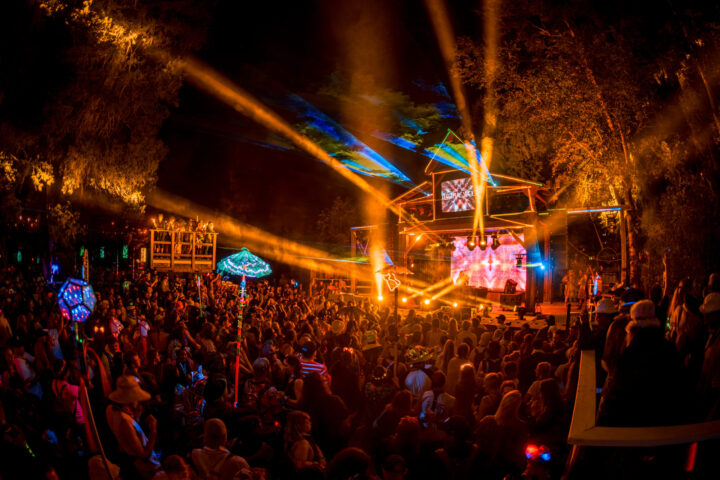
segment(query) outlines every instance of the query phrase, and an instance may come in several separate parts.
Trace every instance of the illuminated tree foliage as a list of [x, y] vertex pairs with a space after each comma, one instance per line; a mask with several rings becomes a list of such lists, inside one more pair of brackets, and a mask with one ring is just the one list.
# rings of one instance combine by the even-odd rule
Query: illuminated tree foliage
[[[499, 115], [497, 123], [493, 169], [545, 182], [554, 188], [557, 199], [576, 206], [623, 205], [627, 210], [628, 242], [630, 258], [630, 281], [640, 283], [640, 269], [646, 247], [658, 250], [657, 242], [644, 243], [648, 234], [671, 228], [670, 218], [664, 218], [689, 187], [678, 182], [678, 172], [692, 173], [685, 181], [696, 182], [717, 168], [710, 162], [689, 167], [717, 150], [716, 139], [710, 141], [714, 115], [708, 115], [705, 106], [714, 111], [711, 95], [701, 79], [703, 70], [688, 68], [696, 62], [697, 48], [668, 55], [668, 38], [677, 39], [685, 29], [667, 6], [651, 22], [640, 12], [612, 5], [600, 6], [579, 2], [561, 5], [536, 1], [513, 3], [503, 10], [499, 56], [500, 70], [491, 86], [485, 77], [483, 44], [462, 38], [456, 65], [457, 71], [479, 97], [492, 92], [497, 99]], [[679, 110], [691, 110], [692, 114], [678, 116]], [[704, 139], [692, 132], [706, 132]], [[696, 98], [689, 102], [683, 96]], [[662, 43], [655, 36], [666, 38]], [[659, 258], [657, 251], [650, 255]]]
[[176, 106], [182, 78], [172, 59], [201, 45], [212, 2], [189, 0], [127, 2], [118, 0], [46, 0], [39, 2], [1, 2], [3, 64], [0, 68], [0, 144], [3, 171], [12, 171], [16, 192], [20, 194], [29, 179], [36, 191], [52, 187], [51, 195], [69, 195], [87, 188], [108, 194], [134, 206], [143, 206], [145, 189], [154, 183], [159, 162], [166, 156], [166, 148], [157, 134], [171, 107]]

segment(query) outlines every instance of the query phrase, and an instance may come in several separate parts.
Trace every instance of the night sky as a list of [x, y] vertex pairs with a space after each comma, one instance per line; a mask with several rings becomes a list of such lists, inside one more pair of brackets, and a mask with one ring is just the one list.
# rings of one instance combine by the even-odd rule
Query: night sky
[[[423, 3], [418, 1], [385, 2], [378, 0], [359, 2], [338, 2], [321, 0], [300, 2], [246, 2], [226, 1], [219, 3], [205, 48], [198, 56], [288, 119], [293, 119], [274, 102], [292, 92], [308, 98], [331, 81], [332, 75], [343, 71], [344, 53], [339, 44], [349, 28], [364, 28], [363, 22], [378, 21], [388, 33], [381, 41], [393, 63], [381, 72], [368, 72], [389, 88], [407, 93], [416, 101], [423, 101], [424, 94], [415, 82], [446, 83], [446, 74]], [[268, 139], [267, 132], [227, 106], [189, 84], [181, 90], [180, 105], [163, 126], [163, 138], [171, 150], [160, 168], [158, 186], [206, 206], [222, 210], [250, 223], [279, 234], [303, 237], [312, 234], [318, 212], [338, 196], [357, 198], [358, 189], [316, 160], [296, 150], [285, 151], [260, 145]], [[423, 172], [427, 159], [387, 145], [371, 138], [362, 138], [419, 183], [424, 180]], [[478, 20], [471, 14], [458, 18], [459, 29], [473, 27], [463, 25]], [[315, 105], [335, 119], [339, 119], [333, 105]], [[392, 196], [404, 190], [386, 181], [370, 179], [376, 185], [384, 183], [390, 187]], [[457, 10], [472, 12], [467, 2], [452, 2]], [[238, 210], [229, 211], [227, 203], [233, 203]], [[443, 139], [444, 131], [430, 133]], [[449, 121], [447, 127], [456, 128], [457, 122]], [[218, 196], [218, 190], [230, 193]]]

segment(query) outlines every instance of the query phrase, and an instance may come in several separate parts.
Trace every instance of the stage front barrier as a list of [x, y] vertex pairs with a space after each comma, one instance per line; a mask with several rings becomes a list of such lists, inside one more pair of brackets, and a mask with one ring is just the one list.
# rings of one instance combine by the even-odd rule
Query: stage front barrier
[[216, 256], [217, 233], [213, 232], [181, 231], [176, 230], [150, 229], [150, 267], [159, 270], [199, 272], [211, 271], [215, 268]]
[[568, 461], [568, 469], [572, 469], [577, 460], [580, 447], [654, 447], [686, 444], [690, 445], [689, 459], [694, 460], [695, 443], [707, 440], [720, 438], [720, 421], [713, 421], [682, 425], [650, 427], [605, 427], [596, 425], [596, 359], [594, 350], [585, 350], [581, 352], [579, 377], [574, 408], [567, 442], [573, 446], [571, 455]]

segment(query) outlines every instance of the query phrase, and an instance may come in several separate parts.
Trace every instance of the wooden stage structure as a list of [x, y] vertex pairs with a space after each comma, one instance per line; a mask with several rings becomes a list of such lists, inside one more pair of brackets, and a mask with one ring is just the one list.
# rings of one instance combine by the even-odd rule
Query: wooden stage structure
[[150, 267], [157, 270], [164, 271], [189, 272], [208, 272], [214, 270], [216, 263], [216, 254], [217, 232], [169, 230], [162, 229], [150, 229]]

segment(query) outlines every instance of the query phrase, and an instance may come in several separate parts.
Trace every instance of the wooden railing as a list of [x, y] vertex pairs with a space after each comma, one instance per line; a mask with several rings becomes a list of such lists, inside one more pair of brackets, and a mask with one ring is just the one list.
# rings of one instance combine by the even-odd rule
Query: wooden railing
[[596, 425], [596, 362], [594, 349], [581, 351], [580, 368], [575, 403], [567, 442], [574, 446], [567, 466], [571, 468], [577, 458], [580, 447], [650, 447], [672, 445], [691, 444], [709, 439], [720, 438], [720, 421], [713, 421], [691, 424], [671, 426], [645, 427], [605, 427]]
[[216, 254], [217, 233], [213, 232], [180, 231], [176, 230], [150, 229], [150, 267], [161, 270], [186, 271], [210, 271], [215, 268]]

